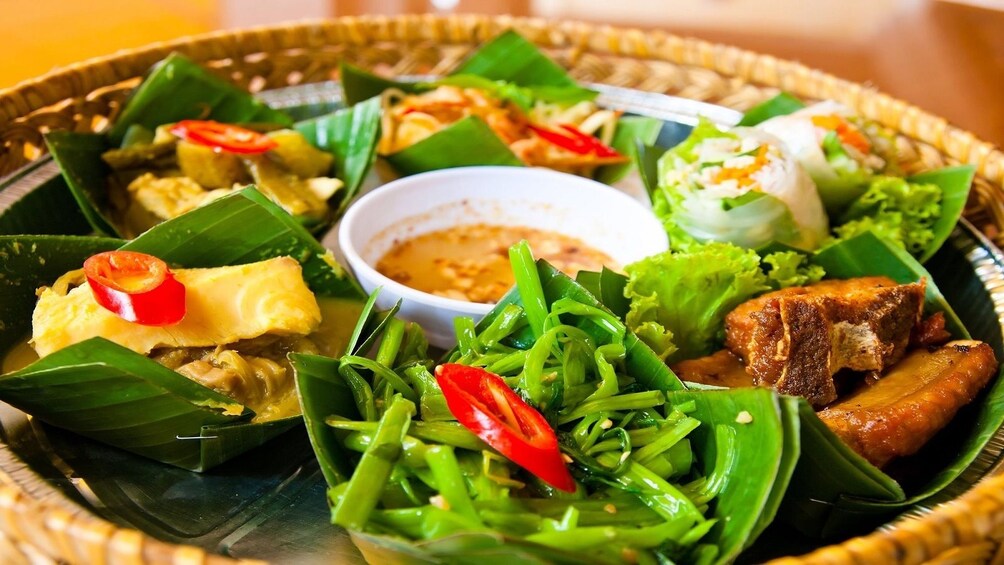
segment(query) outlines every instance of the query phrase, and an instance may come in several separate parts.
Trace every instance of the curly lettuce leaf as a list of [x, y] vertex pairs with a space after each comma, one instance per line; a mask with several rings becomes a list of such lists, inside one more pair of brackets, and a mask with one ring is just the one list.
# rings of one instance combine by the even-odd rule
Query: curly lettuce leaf
[[631, 300], [626, 323], [642, 340], [670, 362], [697, 357], [710, 353], [721, 339], [725, 316], [739, 304], [761, 292], [771, 288], [760, 266], [760, 257], [755, 251], [742, 249], [731, 244], [714, 242], [692, 247], [686, 252], [664, 252], [627, 266], [628, 281], [624, 295]]
[[934, 227], [942, 212], [942, 190], [937, 184], [921, 183], [911, 183], [900, 177], [883, 176], [874, 178], [865, 193], [852, 203], [842, 217], [842, 224], [834, 229], [838, 241], [845, 240], [870, 230], [902, 247], [915, 256], [923, 253], [931, 244], [935, 237]]
[[797, 286], [803, 286], [819, 282], [825, 275], [825, 270], [821, 266], [811, 263], [806, 255], [795, 251], [781, 251], [767, 254], [763, 259], [766, 269], [767, 282], [774, 290]]

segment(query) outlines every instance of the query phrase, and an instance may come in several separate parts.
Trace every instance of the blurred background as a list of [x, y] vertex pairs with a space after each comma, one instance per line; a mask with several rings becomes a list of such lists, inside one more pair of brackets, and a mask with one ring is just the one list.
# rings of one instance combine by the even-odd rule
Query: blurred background
[[734, 45], [798, 61], [848, 79], [869, 84], [941, 116], [989, 141], [1004, 147], [1004, 0], [658, 0], [621, 0], [603, 3], [587, 0], [91, 0], [0, 0], [6, 16], [0, 23], [0, 34], [6, 42], [0, 73], [0, 89], [66, 64], [157, 41], [211, 31], [295, 20], [375, 13], [478, 13], [534, 16], [557, 20], [578, 20], [647, 29], [659, 29]]

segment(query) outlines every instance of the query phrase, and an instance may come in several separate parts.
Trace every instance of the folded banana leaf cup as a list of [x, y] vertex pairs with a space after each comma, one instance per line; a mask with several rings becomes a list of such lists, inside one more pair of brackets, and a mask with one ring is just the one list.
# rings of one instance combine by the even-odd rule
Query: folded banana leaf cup
[[106, 151], [118, 148], [129, 142], [130, 132], [140, 130], [151, 132], [159, 126], [188, 119], [211, 120], [229, 124], [259, 124], [268, 127], [291, 128], [303, 135], [309, 143], [333, 157], [332, 174], [345, 184], [328, 199], [329, 211], [320, 217], [301, 217], [302, 222], [313, 231], [321, 230], [337, 218], [358, 192], [373, 162], [380, 129], [379, 105], [374, 101], [295, 123], [287, 113], [269, 107], [248, 93], [217, 77], [176, 52], [158, 63], [127, 100], [113, 125], [105, 133], [51, 132], [46, 135], [46, 142], [86, 220], [97, 234], [122, 237], [130, 231], [113, 211], [114, 207], [108, 181], [112, 169], [101, 157]]
[[[821, 421], [805, 398], [781, 397], [798, 420], [793, 437], [786, 436], [785, 441], [794, 441], [800, 454], [778, 515], [786, 524], [812, 538], [834, 539], [873, 528], [910, 507], [936, 496], [963, 473], [977, 457], [992, 435], [1004, 422], [1004, 381], [998, 376], [978, 398], [957, 415], [953, 422], [920, 452], [900, 463], [900, 468], [913, 468], [908, 484], [902, 484], [855, 453]], [[946, 300], [929, 272], [912, 256], [900, 247], [868, 231], [819, 251], [810, 257], [812, 262], [824, 268], [828, 277], [841, 279], [871, 276], [886, 276], [901, 284], [927, 280], [924, 314], [944, 313], [947, 328], [954, 339], [970, 339], [970, 334]], [[611, 271], [599, 273], [580, 273], [578, 280], [618, 316], [626, 316], [629, 306], [623, 294], [628, 277]], [[713, 389], [705, 385], [684, 382], [690, 389]], [[938, 438], [952, 438], [947, 448]]]
[[[510, 30], [503, 33], [483, 45], [443, 79], [429, 82], [409, 82], [386, 79], [345, 63], [341, 65], [340, 76], [346, 103], [352, 105], [377, 98], [391, 87], [405, 93], [420, 93], [444, 85], [477, 88], [508, 100], [528, 110], [535, 100], [568, 104], [595, 99], [598, 93], [581, 86], [562, 68], [516, 32]], [[398, 173], [406, 175], [446, 168], [483, 165], [524, 166], [522, 162], [480, 117], [468, 116], [405, 148], [384, 157]], [[649, 145], [655, 141], [661, 128], [661, 120], [642, 116], [623, 116], [618, 120], [611, 146], [623, 155], [633, 156], [636, 140]], [[625, 176], [634, 165], [627, 163], [599, 167], [592, 175], [595, 180], [611, 185]]]
[[[768, 389], [722, 390], [688, 390], [652, 350], [628, 331], [624, 338], [624, 370], [642, 386], [636, 390], [663, 391], [670, 404], [692, 406], [689, 416], [700, 421], [700, 426], [689, 438], [697, 460], [697, 471], [722, 486], [706, 514], [710, 528], [701, 541], [716, 548], [705, 562], [726, 563], [750, 546], [776, 515], [799, 458], [799, 406], [796, 399], [783, 397]], [[330, 488], [344, 487], [360, 460], [344, 443], [347, 436], [326, 423], [332, 418], [355, 421], [363, 419], [357, 406], [358, 383], [344, 373], [346, 365], [358, 367], [358, 358], [367, 348], [356, 347], [357, 358], [336, 360], [307, 355], [292, 356], [308, 433]], [[370, 529], [350, 529], [353, 539], [369, 561], [384, 563], [446, 563], [486, 558], [539, 562], [580, 563], [607, 562], [591, 553], [557, 549], [490, 530], [463, 532], [418, 542]], [[541, 260], [534, 266], [542, 288], [545, 309], [562, 299], [606, 311], [597, 298], [580, 285]], [[357, 325], [357, 334], [376, 343], [394, 312], [377, 314], [367, 309]], [[525, 305], [516, 287], [475, 328], [480, 333], [493, 325], [500, 316], [511, 316], [510, 305]], [[536, 340], [527, 326], [506, 338], [509, 345], [528, 351]], [[588, 322], [565, 313], [561, 320], [589, 331]], [[388, 367], [400, 367], [411, 359], [396, 358]], [[752, 419], [748, 422], [736, 417], [743, 410]], [[456, 351], [444, 355], [444, 360], [456, 355]], [[431, 368], [432, 359], [422, 361]], [[574, 501], [558, 501], [574, 505]]]
[[[253, 423], [254, 411], [131, 350], [101, 338], [91, 338], [55, 352], [22, 369], [0, 376], [0, 399], [45, 422], [152, 459], [191, 470], [205, 471], [301, 423], [300, 415]], [[319, 300], [328, 300], [339, 320], [324, 319], [350, 329], [365, 300], [357, 284], [295, 219], [251, 187], [161, 224], [132, 241], [82, 236], [0, 236], [0, 252], [4, 257], [0, 287], [0, 351], [6, 352], [30, 334], [36, 287], [50, 285], [64, 273], [80, 268], [85, 259], [98, 252], [119, 249], [149, 253], [176, 267], [203, 268], [245, 264], [290, 255], [300, 263], [304, 281]]]

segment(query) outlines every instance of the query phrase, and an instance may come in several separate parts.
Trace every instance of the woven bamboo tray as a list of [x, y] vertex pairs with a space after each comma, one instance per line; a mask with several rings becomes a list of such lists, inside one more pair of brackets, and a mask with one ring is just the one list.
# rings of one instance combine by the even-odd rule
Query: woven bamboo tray
[[[44, 155], [43, 133], [57, 128], [89, 132], [103, 128], [115, 115], [129, 91], [152, 64], [177, 50], [252, 92], [332, 79], [340, 61], [399, 74], [436, 74], [448, 71], [478, 44], [508, 28], [514, 28], [538, 44], [580, 80], [670, 94], [744, 110], [784, 90], [806, 99], [834, 99], [898, 133], [898, 145], [908, 172], [967, 162], [977, 167], [977, 178], [965, 215], [999, 247], [1004, 245], [1004, 154], [994, 146], [922, 110], [870, 88], [790, 62], [736, 48], [668, 34], [579, 23], [477, 16], [405, 16], [348, 18], [217, 33], [153, 45], [69, 66], [0, 92], [0, 178]], [[37, 499], [0, 474], [0, 563], [234, 563], [194, 547], [176, 546], [152, 539], [138, 531], [119, 528], [84, 512], [73, 512], [57, 501]], [[985, 479], [967, 493], [919, 518], [905, 519], [872, 534], [778, 563], [1004, 563], [999, 541], [1004, 537], [1004, 476], [995, 475]]]

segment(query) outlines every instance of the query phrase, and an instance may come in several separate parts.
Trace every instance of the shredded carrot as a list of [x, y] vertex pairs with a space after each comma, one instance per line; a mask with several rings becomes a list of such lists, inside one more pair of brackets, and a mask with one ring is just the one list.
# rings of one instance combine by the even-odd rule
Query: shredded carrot
[[744, 167], [733, 168], [727, 167], [721, 168], [716, 174], [714, 178], [714, 183], [720, 183], [729, 180], [736, 180], [740, 186], [748, 186], [755, 182], [750, 176], [763, 167], [767, 162], [767, 154], [768, 148], [766, 144], [762, 144], [758, 149], [753, 163]]
[[844, 144], [852, 147], [865, 154], [869, 153], [871, 149], [871, 145], [868, 139], [861, 133], [859, 129], [849, 123], [837, 115], [829, 115], [825, 116], [812, 116], [812, 123], [817, 126], [827, 130], [834, 131], [840, 141]]

